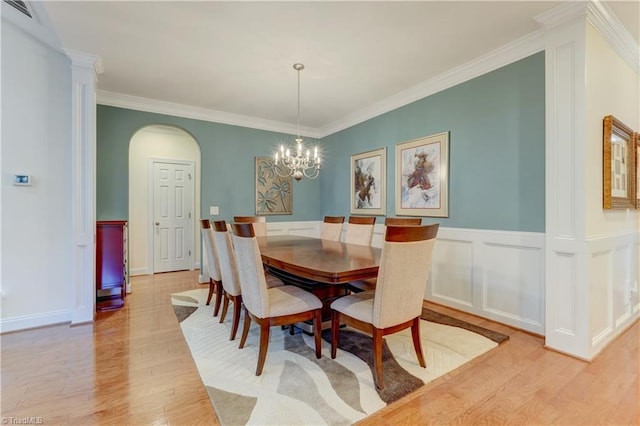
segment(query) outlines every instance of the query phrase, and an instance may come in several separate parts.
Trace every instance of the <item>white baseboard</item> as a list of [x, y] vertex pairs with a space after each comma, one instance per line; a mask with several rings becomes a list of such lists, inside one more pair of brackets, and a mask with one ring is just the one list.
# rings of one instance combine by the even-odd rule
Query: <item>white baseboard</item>
[[67, 310], [60, 310], [58, 311], [43, 313], [33, 315], [21, 316], [0, 320], [0, 334], [5, 333], [39, 327], [52, 325], [62, 323], [71, 323], [71, 311]]

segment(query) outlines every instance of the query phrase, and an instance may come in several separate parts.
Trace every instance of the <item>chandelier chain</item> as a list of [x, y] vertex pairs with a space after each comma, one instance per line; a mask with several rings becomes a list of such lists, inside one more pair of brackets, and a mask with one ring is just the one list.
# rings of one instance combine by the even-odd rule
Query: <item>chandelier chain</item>
[[297, 136], [295, 140], [295, 147], [287, 148], [280, 146], [280, 151], [275, 154], [274, 170], [277, 175], [281, 177], [286, 177], [290, 176], [298, 181], [305, 177], [309, 179], [314, 179], [319, 175], [321, 160], [319, 155], [317, 146], [313, 148], [313, 156], [311, 156], [311, 152], [308, 148], [305, 155], [305, 150], [303, 145], [303, 141], [300, 135], [300, 71], [305, 68], [303, 64], [297, 63], [292, 66], [297, 72]]

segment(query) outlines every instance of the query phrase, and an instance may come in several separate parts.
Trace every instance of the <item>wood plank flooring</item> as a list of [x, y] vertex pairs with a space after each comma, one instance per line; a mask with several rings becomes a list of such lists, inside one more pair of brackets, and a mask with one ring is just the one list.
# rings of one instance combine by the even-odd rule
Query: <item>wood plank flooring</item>
[[[171, 306], [169, 294], [203, 286], [197, 283], [197, 270], [132, 278], [133, 293], [127, 299], [124, 309], [99, 314], [94, 324], [71, 327], [62, 325], [1, 335], [1, 416], [7, 424], [27, 417], [40, 418], [44, 424], [76, 424], [215, 425], [219, 423], [189, 352]], [[590, 364], [543, 348], [543, 339], [484, 319], [429, 304], [430, 308], [510, 335], [511, 339], [497, 348], [365, 419], [359, 425], [491, 424], [640, 425], [640, 325], [638, 321]]]

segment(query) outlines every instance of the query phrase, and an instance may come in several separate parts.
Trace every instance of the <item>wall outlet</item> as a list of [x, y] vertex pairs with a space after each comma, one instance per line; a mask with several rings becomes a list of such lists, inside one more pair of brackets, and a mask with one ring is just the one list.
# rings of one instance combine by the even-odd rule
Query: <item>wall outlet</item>
[[219, 207], [217, 206], [210, 206], [210, 215], [214, 216], [215, 215], [219, 215]]

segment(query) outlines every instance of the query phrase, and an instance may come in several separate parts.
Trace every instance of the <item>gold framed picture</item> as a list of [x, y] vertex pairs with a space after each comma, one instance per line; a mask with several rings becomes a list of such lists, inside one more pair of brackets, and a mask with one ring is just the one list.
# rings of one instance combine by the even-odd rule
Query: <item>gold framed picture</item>
[[633, 131], [618, 119], [610, 115], [603, 118], [603, 209], [627, 209], [636, 207], [638, 196], [636, 189], [637, 176], [637, 144]]

